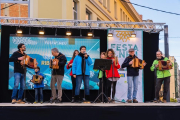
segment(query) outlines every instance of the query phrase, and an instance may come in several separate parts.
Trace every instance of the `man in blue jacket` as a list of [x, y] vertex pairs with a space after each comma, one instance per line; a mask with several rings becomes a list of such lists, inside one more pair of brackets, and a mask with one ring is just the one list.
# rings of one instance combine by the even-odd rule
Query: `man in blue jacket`
[[[84, 83], [85, 95], [85, 99], [88, 100], [89, 98], [89, 83], [90, 69], [89, 67], [92, 63], [92, 61], [90, 57], [88, 57], [90, 56], [86, 54], [86, 48], [85, 46], [81, 46], [80, 48], [80, 52], [75, 58], [73, 62], [72, 69], [74, 79], [75, 77], [76, 79], [76, 83], [75, 96], [75, 100], [79, 102], [80, 101], [79, 92], [80, 94], [80, 89], [82, 81], [83, 79]], [[84, 80], [83, 78], [84, 76]]]
[[[41, 72], [40, 74], [40, 67], [38, 67], [33, 70], [35, 70], [35, 74], [38, 75], [42, 76], [43, 78], [42, 77], [42, 81], [39, 85], [39, 83], [35, 83], [34, 85], [35, 95], [35, 102], [33, 103], [38, 103], [38, 96], [40, 92], [40, 101], [42, 105], [43, 101], [43, 95], [44, 81], [44, 76]], [[32, 77], [32, 79], [33, 79], [33, 78]], [[32, 80], [31, 79], [31, 81], [32, 81]]]

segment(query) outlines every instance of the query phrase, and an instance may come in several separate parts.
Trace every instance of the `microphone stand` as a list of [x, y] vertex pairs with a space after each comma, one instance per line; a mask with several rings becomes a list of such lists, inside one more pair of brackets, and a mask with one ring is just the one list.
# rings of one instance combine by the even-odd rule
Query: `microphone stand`
[[[84, 63], [83, 70], [84, 75], [83, 73], [84, 86], [84, 97], [83, 102], [86, 103], [90, 103], [89, 100], [86, 100], [85, 95], [85, 88], [86, 90], [85, 85], [85, 69], [86, 65], [85, 61], [86, 63], [85, 58], [86, 60], [85, 55], [83, 58]], [[84, 53], [84, 55], [87, 54], [88, 53]], [[90, 92], [90, 91], [89, 90], [89, 92]], [[89, 96], [89, 95], [88, 94], [88, 96]]]
[[24, 97], [23, 101], [26, 103], [30, 104], [32, 102], [28, 102], [26, 96], [26, 74], [27, 70], [25, 64], [23, 65], [24, 71], [24, 82], [25, 86], [24, 93]]
[[[84, 86], [84, 96], [83, 101], [86, 101], [85, 94], [85, 64], [86, 66], [85, 61], [85, 55], [83, 58], [84, 63], [83, 67], [83, 71], [84, 75], [83, 73]], [[84, 54], [85, 54], [85, 53], [84, 52]]]
[[[112, 59], [112, 78], [111, 88], [114, 93], [113, 87], [114, 87], [113, 81], [114, 83], [114, 76], [113, 78], [114, 72], [114, 64], [113, 63], [114, 63]], [[111, 101], [114, 99], [113, 97]], [[113, 94], [113, 93], [112, 92], [112, 94]], [[112, 95], [111, 94], [111, 96], [112, 96]]]
[[[51, 103], [52, 105], [53, 101], [52, 94], [52, 89], [51, 91], [51, 95], [50, 100], [43, 102], [46, 103]], [[52, 76], [52, 69], [50, 69], [51, 73], [51, 78]]]
[[156, 88], [157, 76], [157, 72], [156, 65], [154, 65], [154, 83], [155, 91], [155, 95], [154, 100], [156, 100]]

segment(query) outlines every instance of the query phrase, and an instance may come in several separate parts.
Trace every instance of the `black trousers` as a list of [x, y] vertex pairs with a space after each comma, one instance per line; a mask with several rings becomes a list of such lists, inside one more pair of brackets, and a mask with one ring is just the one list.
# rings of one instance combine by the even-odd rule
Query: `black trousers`
[[159, 97], [159, 92], [161, 88], [161, 86], [164, 80], [164, 86], [163, 99], [166, 100], [166, 98], [169, 88], [170, 81], [170, 77], [165, 77], [167, 78], [157, 78], [155, 90], [155, 97], [158, 101]]
[[116, 85], [117, 81], [113, 81], [107, 80], [107, 97], [111, 97], [111, 85], [112, 87], [112, 98], [113, 100], [116, 92]]
[[76, 82], [76, 77], [75, 79], [72, 75], [71, 77], [72, 83], [72, 97], [76, 96], [75, 95]]

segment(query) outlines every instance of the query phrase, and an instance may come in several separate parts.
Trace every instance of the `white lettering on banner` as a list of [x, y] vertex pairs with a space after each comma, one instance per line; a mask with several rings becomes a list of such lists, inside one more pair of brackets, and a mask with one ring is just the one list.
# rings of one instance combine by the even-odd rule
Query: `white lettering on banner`
[[[136, 31], [136, 38], [131, 38], [130, 34], [131, 36], [132, 31], [124, 30], [114, 30], [113, 35], [115, 36], [111, 37], [108, 37], [108, 47], [114, 50], [117, 57], [118, 55], [118, 59], [120, 66], [124, 62], [125, 58], [129, 56], [129, 52], [127, 51], [131, 48], [134, 48], [136, 56], [138, 56], [138, 58], [143, 59], [143, 51], [142, 47], [143, 43], [142, 35], [142, 31]], [[116, 88], [116, 92], [115, 99], [119, 101], [126, 101], [127, 99], [128, 86], [127, 75], [127, 70], [125, 67], [124, 71], [118, 70], [120, 77], [120, 78], [117, 82]], [[137, 95], [137, 99], [139, 102], [143, 102], [144, 98], [143, 89], [143, 73], [141, 69], [139, 72], [138, 89]], [[133, 87], [132, 90], [133, 92]], [[133, 95], [133, 93], [131, 94]], [[132, 97], [133, 100], [133, 96]]]
[[45, 55], [42, 57], [46, 60], [48, 60], [52, 59], [52, 56]]
[[12, 40], [14, 44], [18, 44], [23, 43], [26, 45], [37, 45], [37, 41], [34, 41], [30, 39], [32, 38], [24, 37], [12, 37]]
[[69, 42], [65, 42], [53, 41], [45, 41], [45, 45], [46, 44], [54, 45], [52, 44], [57, 45], [67, 45], [68, 43]]

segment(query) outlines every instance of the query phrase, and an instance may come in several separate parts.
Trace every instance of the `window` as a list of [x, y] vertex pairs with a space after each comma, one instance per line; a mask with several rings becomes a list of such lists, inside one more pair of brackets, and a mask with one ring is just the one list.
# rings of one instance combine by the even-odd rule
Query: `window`
[[106, 9], [107, 5], [107, 0], [103, 0], [103, 5]]
[[77, 2], [73, 0], [73, 10], [74, 20], [77, 20]]
[[114, 3], [114, 16], [117, 20], [117, 4], [115, 0]]
[[123, 16], [122, 11], [122, 9], [120, 7], [120, 21], [123, 21], [122, 17], [123, 18], [122, 14]]
[[123, 11], [123, 21], [125, 21], [125, 13]]
[[110, 0], [107, 0], [107, 8], [110, 13]]
[[102, 5], [102, 0], [100, 0], [99, 1]]
[[91, 12], [90, 11], [86, 9], [86, 20], [91, 20]]

